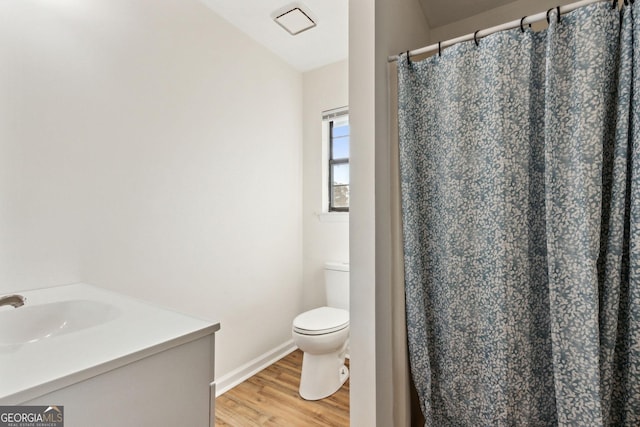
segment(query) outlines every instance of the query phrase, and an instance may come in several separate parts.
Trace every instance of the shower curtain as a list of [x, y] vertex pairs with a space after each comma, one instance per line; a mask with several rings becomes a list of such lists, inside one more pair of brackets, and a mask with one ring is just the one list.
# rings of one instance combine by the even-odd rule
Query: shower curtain
[[411, 371], [427, 426], [640, 426], [640, 146], [640, 27], [638, 2], [618, 10], [610, 1], [583, 7], [560, 17], [555, 9], [549, 14], [550, 26], [540, 33], [522, 27], [454, 46], [419, 63], [402, 54], [398, 64], [400, 161], [407, 330]]

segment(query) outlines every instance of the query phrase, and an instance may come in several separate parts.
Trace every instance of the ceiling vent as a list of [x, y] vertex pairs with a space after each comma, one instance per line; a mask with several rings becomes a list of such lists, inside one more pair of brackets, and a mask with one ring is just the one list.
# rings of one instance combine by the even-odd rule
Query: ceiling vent
[[316, 26], [316, 23], [310, 18], [309, 14], [305, 12], [299, 6], [279, 14], [273, 20], [292, 35], [297, 35]]

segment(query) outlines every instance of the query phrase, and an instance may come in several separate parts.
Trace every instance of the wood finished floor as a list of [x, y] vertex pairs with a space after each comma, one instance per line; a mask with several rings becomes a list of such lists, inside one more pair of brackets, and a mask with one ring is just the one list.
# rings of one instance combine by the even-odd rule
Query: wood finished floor
[[216, 399], [216, 427], [230, 426], [235, 427], [270, 426], [291, 427], [311, 426], [334, 427], [349, 426], [349, 379], [338, 392], [328, 398], [317, 401], [306, 401], [298, 395], [299, 380], [303, 353], [297, 350], [235, 387]]

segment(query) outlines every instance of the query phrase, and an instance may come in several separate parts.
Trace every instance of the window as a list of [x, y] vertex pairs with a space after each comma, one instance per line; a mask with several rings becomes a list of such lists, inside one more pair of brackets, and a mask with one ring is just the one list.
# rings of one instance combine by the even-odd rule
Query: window
[[328, 212], [349, 212], [349, 161], [350, 139], [350, 129], [348, 117], [348, 110], [344, 107], [343, 109], [335, 110], [323, 114], [323, 119], [328, 130]]

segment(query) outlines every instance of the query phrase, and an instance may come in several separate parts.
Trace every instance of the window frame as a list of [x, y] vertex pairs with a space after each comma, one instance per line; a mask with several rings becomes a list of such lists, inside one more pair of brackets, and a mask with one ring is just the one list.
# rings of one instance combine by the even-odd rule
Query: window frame
[[[325, 187], [327, 190], [323, 197], [326, 209], [325, 212], [332, 214], [348, 214], [349, 210], [349, 206], [345, 207], [337, 207], [333, 205], [334, 197], [333, 172], [335, 165], [350, 165], [350, 152], [348, 157], [333, 159], [333, 152], [334, 136], [333, 132], [334, 124], [344, 122], [349, 123], [349, 116], [348, 107], [343, 107], [338, 109], [323, 112], [323, 126], [326, 130], [325, 139], [326, 154], [325, 156], [324, 169], [327, 174], [324, 174]], [[348, 185], [350, 188], [350, 179]]]

